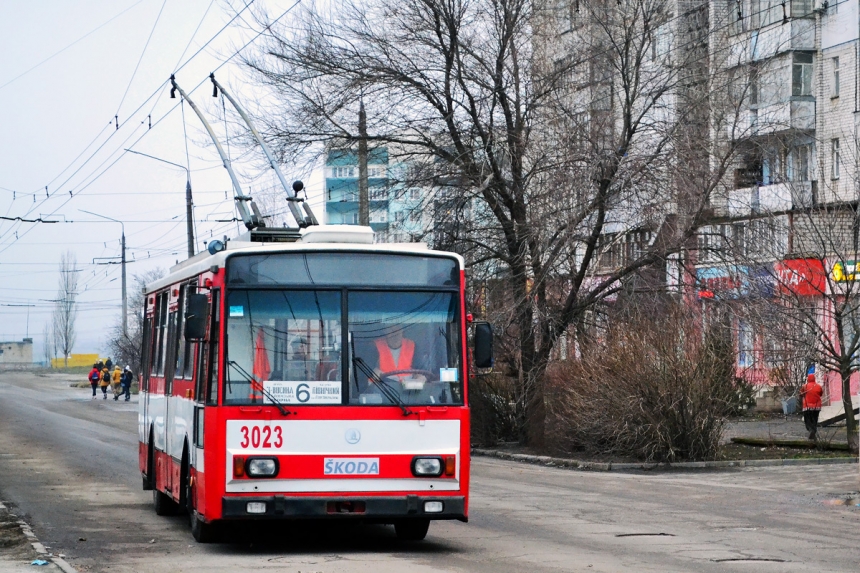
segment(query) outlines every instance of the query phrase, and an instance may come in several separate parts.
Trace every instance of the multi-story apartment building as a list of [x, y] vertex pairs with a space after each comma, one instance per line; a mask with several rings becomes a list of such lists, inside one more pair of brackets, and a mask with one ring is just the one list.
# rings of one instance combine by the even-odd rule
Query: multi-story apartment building
[[[857, 0], [797, 0], [782, 2], [764, 0], [742, 0], [710, 5], [711, 62], [727, 81], [727, 96], [739, 106], [740, 119], [730, 133], [713, 133], [712, 138], [736, 147], [734, 166], [713, 202], [713, 224], [700, 229], [695, 263], [698, 295], [705, 305], [714, 300], [734, 310], [732, 322], [737, 352], [738, 374], [766, 387], [786, 355], [785, 344], [775, 339], [779, 325], [755, 315], [760, 299], [781, 298], [815, 310], [811, 316], [817, 323], [808, 327], [832, 341], [837, 341], [833, 309], [842, 302], [832, 269], [858, 257], [856, 213], [857, 206], [856, 121], [858, 115], [857, 56], [860, 21]], [[841, 399], [841, 383], [837, 374], [822, 372], [831, 401]], [[851, 393], [858, 392], [854, 381]]]
[[[687, 218], [686, 205], [696, 205], [694, 193], [707, 187], [706, 177], [722, 174], [701, 219], [706, 221], [694, 241], [659, 263], [657, 288], [676, 293], [732, 327], [738, 374], [764, 387], [773, 383], [773, 371], [784, 363], [786, 351], [760, 302], [783, 297], [816, 310], [817, 332], [835, 341], [833, 306], [855, 274], [844, 270], [860, 261], [860, 234], [857, 136], [860, 125], [860, 94], [858, 87], [860, 19], [859, 0], [729, 0], [717, 2], [678, 0], [665, 3], [667, 13], [644, 32], [652, 38], [641, 68], [642, 77], [663, 65], [682, 80], [662, 95], [653, 124], [670, 127], [674, 117], [684, 131], [672, 142], [702, 140], [705, 145], [676, 148], [663, 183], [673, 191], [662, 205], [650, 205], [647, 193], [637, 194], [638, 204], [621, 204], [609, 214], [598, 244], [595, 283], [657, 244], [665, 222]], [[538, 31], [555, 30], [553, 40], [540, 47], [539, 55], [546, 65], [564, 65], [564, 57], [583, 60], [567, 83], [572, 87], [571, 103], [583, 99], [577, 113], [571, 114], [573, 124], [588, 124], [591, 130], [569, 129], [593, 147], [602, 140], [610, 141], [622, 120], [618, 111], [618, 67], [606, 65], [586, 47], [596, 30], [586, 19], [601, 3], [568, 2], [547, 2]], [[819, 370], [832, 401], [841, 399], [840, 381], [831, 364]], [[860, 332], [860, 316], [849, 321]]]
[[[377, 242], [413, 242], [423, 239], [430, 219], [422, 205], [425, 195], [420, 187], [408, 187], [402, 183], [404, 166], [391, 163], [388, 151], [385, 147], [378, 147], [368, 152], [368, 189], [370, 226], [374, 229]], [[359, 173], [357, 152], [353, 149], [331, 149], [327, 154], [325, 169], [326, 205], [326, 222], [330, 224], [359, 224]]]

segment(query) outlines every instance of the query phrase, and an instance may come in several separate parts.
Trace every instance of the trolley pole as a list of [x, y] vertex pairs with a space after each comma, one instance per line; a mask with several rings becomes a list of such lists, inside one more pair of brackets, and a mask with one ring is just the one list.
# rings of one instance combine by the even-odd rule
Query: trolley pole
[[362, 101], [360, 104], [358, 129], [359, 129], [358, 155], [359, 189], [359, 225], [369, 226], [369, 204], [368, 181], [368, 153], [367, 142], [366, 113]]

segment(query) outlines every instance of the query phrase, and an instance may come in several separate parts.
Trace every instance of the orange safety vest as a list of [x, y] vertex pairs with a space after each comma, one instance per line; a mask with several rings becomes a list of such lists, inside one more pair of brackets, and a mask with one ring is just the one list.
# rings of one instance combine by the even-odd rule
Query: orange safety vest
[[395, 365], [393, 355], [387, 343], [384, 339], [379, 339], [375, 341], [376, 346], [379, 354], [379, 368], [383, 373], [398, 370], [407, 370], [412, 369], [412, 361], [415, 347], [414, 342], [408, 339], [403, 338], [397, 365]]

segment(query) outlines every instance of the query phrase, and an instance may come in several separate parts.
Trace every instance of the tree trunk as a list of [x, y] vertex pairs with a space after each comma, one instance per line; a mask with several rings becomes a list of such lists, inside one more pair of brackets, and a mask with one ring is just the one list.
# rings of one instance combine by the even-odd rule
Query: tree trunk
[[858, 453], [858, 444], [857, 423], [854, 417], [850, 389], [850, 382], [851, 370], [840, 372], [842, 387], [842, 400], [846, 417], [846, 422], [847, 440], [850, 450], [855, 453]]

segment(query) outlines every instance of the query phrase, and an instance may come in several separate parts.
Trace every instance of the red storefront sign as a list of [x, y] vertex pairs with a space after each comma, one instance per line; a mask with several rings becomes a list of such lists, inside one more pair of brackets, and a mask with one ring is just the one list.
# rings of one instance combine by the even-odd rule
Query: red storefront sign
[[780, 292], [784, 294], [794, 294], [800, 296], [822, 296], [826, 289], [826, 278], [823, 261], [816, 259], [792, 259], [774, 263], [774, 269]]

